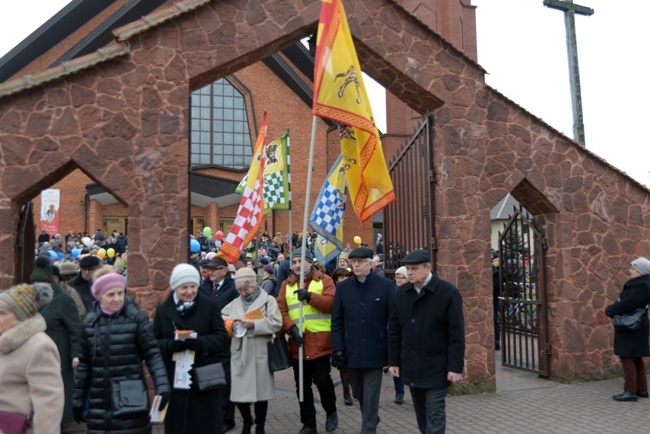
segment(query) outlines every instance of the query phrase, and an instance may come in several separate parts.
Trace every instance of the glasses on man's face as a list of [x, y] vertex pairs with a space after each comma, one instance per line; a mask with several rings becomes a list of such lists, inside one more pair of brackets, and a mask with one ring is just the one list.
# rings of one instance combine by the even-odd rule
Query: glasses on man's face
[[227, 269], [227, 267], [219, 266], [221, 267], [212, 267], [208, 269], [211, 271], [215, 271]]

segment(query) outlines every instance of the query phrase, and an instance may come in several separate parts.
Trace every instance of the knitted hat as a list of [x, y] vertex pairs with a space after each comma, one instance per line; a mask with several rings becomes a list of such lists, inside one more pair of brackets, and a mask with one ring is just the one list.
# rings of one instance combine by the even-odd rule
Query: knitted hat
[[71, 276], [77, 274], [79, 270], [79, 267], [73, 262], [63, 262], [58, 265], [58, 267], [60, 271], [61, 276]]
[[397, 274], [404, 276], [406, 279], [407, 277], [407, 270], [405, 266], [401, 266], [395, 271], [395, 275], [399, 275]]
[[[307, 250], [305, 250], [305, 260], [310, 263], [313, 263], [314, 261], [313, 255], [312, 255], [311, 251]], [[297, 249], [293, 252], [292, 256], [292, 260], [295, 258], [299, 258], [302, 256], [302, 252], [300, 249]]]
[[95, 299], [99, 299], [108, 291], [115, 288], [120, 288], [124, 290], [126, 289], [126, 284], [125, 280], [123, 276], [119, 274], [111, 272], [111, 273], [103, 275], [93, 282], [91, 289], [92, 294]]
[[5, 291], [0, 292], [0, 306], [13, 312], [20, 321], [26, 320], [35, 316], [39, 309], [51, 301], [53, 296], [53, 291], [50, 286], [42, 283], [36, 283], [31, 285], [26, 284], [22, 284], [14, 286]]
[[253, 269], [246, 267], [238, 269], [234, 277], [236, 288], [239, 289], [247, 285], [253, 286], [257, 286], [257, 277], [255, 272]]
[[273, 275], [275, 271], [273, 265], [268, 264], [270, 265], [266, 265], [263, 269], [263, 271], [271, 275]]
[[42, 256], [38, 256], [35, 262], [34, 268], [30, 276], [30, 282], [43, 282], [54, 283], [53, 267], [52, 266], [49, 259]]
[[646, 275], [650, 274], [650, 260], [647, 259], [643, 257], [640, 257], [631, 262], [631, 266], [635, 268], [641, 275]]
[[200, 276], [198, 270], [193, 266], [189, 264], [182, 263], [175, 266], [171, 274], [170, 279], [170, 284], [172, 291], [179, 287], [187, 283], [191, 283], [198, 286], [200, 283]]

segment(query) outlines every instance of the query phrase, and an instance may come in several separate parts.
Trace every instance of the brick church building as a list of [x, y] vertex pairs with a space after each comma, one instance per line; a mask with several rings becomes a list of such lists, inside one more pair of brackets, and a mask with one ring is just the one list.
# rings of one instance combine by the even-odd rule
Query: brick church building
[[[153, 312], [168, 288], [169, 273], [175, 264], [186, 261], [188, 234], [197, 234], [204, 225], [227, 232], [240, 200], [233, 190], [246, 171], [263, 111], [269, 112], [268, 138], [277, 138], [290, 129], [294, 231], [301, 226], [308, 169], [312, 171], [311, 196], [314, 200], [339, 149], [335, 126], [318, 120], [315, 165], [307, 168], [307, 150], [310, 138], [313, 58], [302, 42], [316, 31], [321, 3], [315, 0], [237, 2], [201, 0], [73, 1], [0, 61], [0, 288], [19, 280], [22, 254], [32, 253], [19, 234], [27, 230], [24, 208], [46, 188], [61, 189], [61, 232], [121, 229], [129, 235], [129, 289], [143, 308]], [[401, 230], [425, 234], [419, 238], [394, 238], [407, 250], [425, 246], [432, 252], [436, 273], [457, 285], [463, 296], [466, 333], [466, 386], [479, 390], [495, 390], [495, 364], [491, 256], [491, 210], [510, 193], [530, 214], [515, 235], [533, 234], [534, 246], [510, 249], [523, 273], [533, 273], [517, 283], [529, 293], [511, 305], [512, 331], [502, 325], [502, 334], [532, 346], [530, 366], [517, 364], [528, 357], [502, 339], [502, 363], [559, 379], [600, 378], [618, 370], [612, 347], [613, 329], [602, 309], [616, 299], [632, 258], [650, 255], [650, 195], [648, 189], [484, 83], [486, 71], [477, 63], [475, 12], [470, 0], [376, 0], [344, 2], [354, 42], [364, 71], [387, 89], [387, 127], [381, 138], [395, 186], [397, 201], [363, 228], [353, 216], [346, 217], [344, 242], [351, 243], [356, 234], [371, 245], [379, 226], [388, 240]], [[290, 213], [278, 211], [266, 217], [265, 230], [287, 233]], [[425, 143], [410, 141], [414, 129], [423, 119]], [[413, 150], [412, 164], [426, 163], [426, 168], [414, 170], [403, 159]], [[408, 208], [425, 196], [429, 199], [418, 209]]]

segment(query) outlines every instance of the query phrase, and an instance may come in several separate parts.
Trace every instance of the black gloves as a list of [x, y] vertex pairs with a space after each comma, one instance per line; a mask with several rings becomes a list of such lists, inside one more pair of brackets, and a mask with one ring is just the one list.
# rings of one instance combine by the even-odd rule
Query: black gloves
[[345, 355], [343, 351], [337, 351], [332, 354], [332, 366], [333, 366], [340, 369], [341, 368], [345, 368], [346, 364], [346, 359]]
[[83, 414], [83, 407], [72, 407], [73, 416], [74, 420], [78, 423], [85, 422], [86, 420]]
[[299, 289], [295, 291], [294, 290], [294, 294], [298, 294], [297, 295], [298, 300], [303, 301], [307, 301], [305, 302], [309, 303], [311, 299], [311, 294], [308, 290], [304, 289]]
[[298, 328], [295, 324], [289, 329], [289, 333], [299, 347], [303, 345], [304, 341], [303, 337], [300, 333]]
[[158, 410], [161, 411], [163, 410], [168, 403], [170, 399], [170, 392], [160, 393], [161, 398]]
[[169, 351], [173, 353], [181, 352], [185, 351], [188, 347], [187, 346], [186, 341], [180, 340], [170, 340], [169, 344]]
[[202, 343], [199, 339], [193, 338], [189, 338], [184, 341], [185, 345], [186, 345], [186, 349], [197, 352], [200, 352], [202, 349]]

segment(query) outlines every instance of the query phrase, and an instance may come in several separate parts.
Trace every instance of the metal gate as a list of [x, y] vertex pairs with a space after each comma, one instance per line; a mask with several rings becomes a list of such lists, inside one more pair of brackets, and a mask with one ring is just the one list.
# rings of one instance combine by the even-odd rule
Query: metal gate
[[17, 236], [16, 240], [15, 253], [16, 262], [15, 275], [16, 283], [25, 282], [29, 282], [31, 273], [34, 265], [34, 248], [36, 239], [33, 212], [33, 204], [29, 200], [21, 209]]
[[402, 149], [394, 159], [388, 164], [390, 176], [393, 182], [396, 200], [384, 209], [384, 270], [387, 278], [392, 278], [406, 252], [420, 248], [430, 250], [432, 263], [435, 272], [435, 264], [436, 242], [434, 229], [434, 187], [435, 181], [432, 158], [432, 140], [430, 134], [430, 115], [427, 113], [412, 135], [405, 143]]
[[534, 372], [546, 377], [550, 376], [549, 365], [550, 349], [547, 332], [547, 311], [544, 272], [544, 251], [547, 247], [546, 239], [529, 214], [521, 207], [514, 207], [514, 213], [504, 227], [504, 231], [499, 233], [499, 239], [500, 311], [501, 346], [503, 366]]

